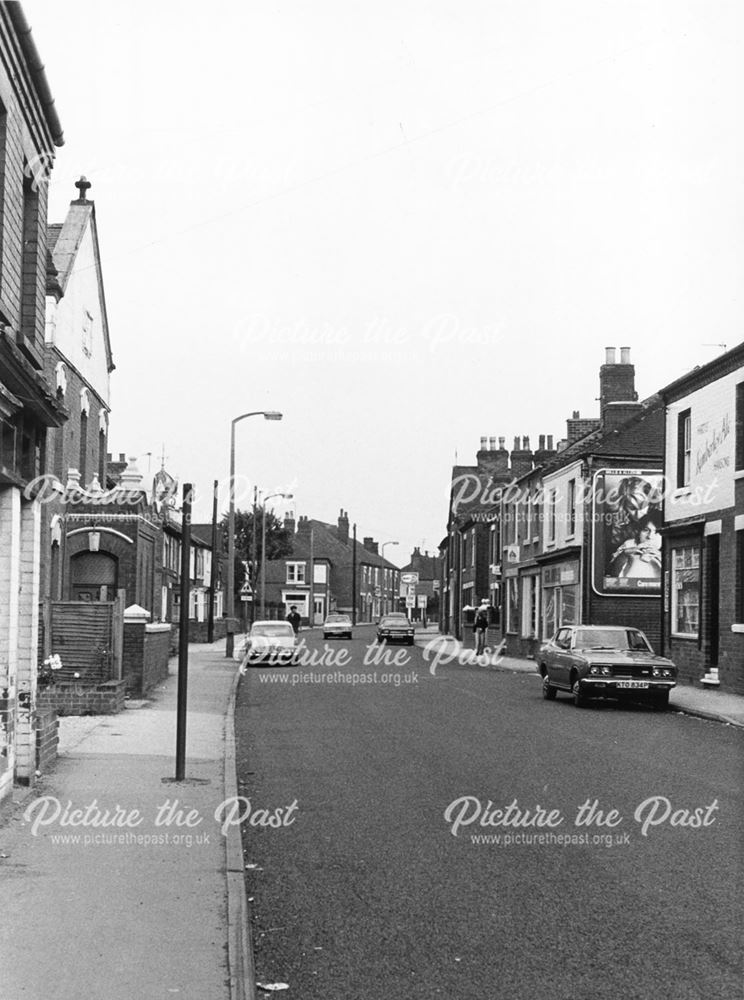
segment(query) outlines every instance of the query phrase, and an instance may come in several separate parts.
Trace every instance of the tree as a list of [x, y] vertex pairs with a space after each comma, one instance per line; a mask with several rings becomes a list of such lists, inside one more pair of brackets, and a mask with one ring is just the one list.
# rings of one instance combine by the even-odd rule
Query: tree
[[[235, 569], [234, 585], [236, 595], [245, 581], [245, 562], [251, 568], [250, 579], [255, 593], [258, 573], [262, 558], [262, 522], [263, 508], [259, 506], [256, 509], [255, 564], [253, 560], [254, 555], [253, 510], [235, 510]], [[292, 554], [292, 534], [272, 512], [266, 511], [266, 548], [268, 560], [280, 559]], [[223, 515], [221, 524], [224, 553], [228, 551], [228, 515]]]

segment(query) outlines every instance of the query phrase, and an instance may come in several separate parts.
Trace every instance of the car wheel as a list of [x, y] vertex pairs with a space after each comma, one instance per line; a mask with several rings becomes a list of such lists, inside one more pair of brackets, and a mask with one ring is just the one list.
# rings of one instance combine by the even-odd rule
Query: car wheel
[[547, 673], [543, 677], [543, 684], [542, 686], [543, 698], [547, 700], [553, 700], [556, 698], [557, 690], [550, 682]]
[[585, 694], [582, 690], [580, 681], [577, 678], [572, 685], [572, 692], [575, 706], [580, 708], [582, 707], [586, 707], [587, 703], [587, 699]]
[[669, 704], [669, 690], [662, 690], [664, 691], [654, 692], [651, 698], [651, 705], [654, 710], [659, 711], [666, 711]]

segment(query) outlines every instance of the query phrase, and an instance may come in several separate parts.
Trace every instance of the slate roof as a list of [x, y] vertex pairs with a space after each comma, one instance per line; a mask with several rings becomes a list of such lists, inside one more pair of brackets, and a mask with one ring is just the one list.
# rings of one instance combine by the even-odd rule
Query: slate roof
[[86, 200], [78, 200], [71, 202], [64, 222], [47, 225], [48, 254], [56, 274], [52, 274], [64, 294], [70, 279], [80, 247], [89, 225], [91, 229], [98, 282], [101, 315], [108, 370], [113, 371], [115, 367], [112, 356], [104, 292], [94, 202]]

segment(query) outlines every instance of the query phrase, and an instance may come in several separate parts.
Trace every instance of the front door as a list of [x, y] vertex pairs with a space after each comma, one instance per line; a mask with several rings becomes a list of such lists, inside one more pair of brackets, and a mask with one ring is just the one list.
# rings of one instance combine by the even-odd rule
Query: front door
[[314, 616], [313, 625], [322, 625], [325, 619], [325, 595], [313, 595], [314, 609]]

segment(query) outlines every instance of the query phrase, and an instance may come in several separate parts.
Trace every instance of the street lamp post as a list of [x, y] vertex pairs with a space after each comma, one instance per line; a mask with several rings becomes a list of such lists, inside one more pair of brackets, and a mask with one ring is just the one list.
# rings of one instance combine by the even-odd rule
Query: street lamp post
[[261, 555], [261, 586], [260, 607], [261, 619], [263, 619], [265, 614], [266, 556], [266, 502], [271, 499], [279, 497], [286, 499], [293, 499], [293, 495], [288, 493], [279, 492], [269, 495], [263, 499], [262, 508], [262, 532]]
[[[397, 546], [399, 544], [398, 541], [387, 541], [381, 544], [382, 553], [383, 561], [385, 557], [384, 550], [387, 545], [393, 545]], [[390, 610], [387, 606], [388, 601], [387, 596], [385, 600], [386, 609], [385, 613]], [[383, 567], [383, 574], [385, 570], [385, 567]], [[394, 580], [394, 574], [393, 577]]]
[[226, 657], [232, 657], [234, 646], [234, 573], [235, 551], [235, 425], [245, 419], [255, 416], [262, 416], [267, 420], [282, 420], [282, 414], [277, 411], [252, 411], [234, 418], [231, 422], [230, 453], [229, 498], [228, 527], [228, 566], [226, 594], [227, 620]]

